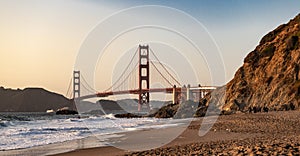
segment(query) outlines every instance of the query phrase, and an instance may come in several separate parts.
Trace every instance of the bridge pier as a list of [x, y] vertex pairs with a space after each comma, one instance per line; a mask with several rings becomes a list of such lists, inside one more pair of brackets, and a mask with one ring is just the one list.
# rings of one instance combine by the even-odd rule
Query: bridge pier
[[199, 89], [198, 94], [198, 99], [199, 97], [198, 101], [201, 101], [199, 100], [203, 98], [201, 88], [200, 90], [201, 84], [198, 84]]
[[178, 93], [176, 87], [176, 85], [173, 86], [173, 91], [172, 100], [173, 104], [177, 104], [178, 102]]
[[187, 102], [188, 100], [192, 100], [192, 93], [190, 89], [190, 84], [188, 84], [186, 90], [186, 98]]

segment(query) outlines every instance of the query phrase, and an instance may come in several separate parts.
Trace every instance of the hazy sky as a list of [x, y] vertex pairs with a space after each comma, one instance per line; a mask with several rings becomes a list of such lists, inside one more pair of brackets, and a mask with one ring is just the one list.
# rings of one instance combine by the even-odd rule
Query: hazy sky
[[[185, 12], [195, 18], [204, 25], [215, 41], [222, 56], [225, 66], [225, 81], [229, 81], [233, 77], [235, 72], [243, 64], [243, 59], [249, 52], [253, 50], [263, 36], [281, 24], [287, 22], [300, 12], [300, 0], [253, 0], [249, 1], [243, 0], [197, 0], [193, 1], [173, 0], [161, 1], [155, 0], [147, 1], [139, 0], [135, 1], [121, 0], [99, 1], [93, 0], [0, 0], [0, 85], [9, 88], [42, 87], [65, 95], [68, 88], [68, 84], [71, 78], [77, 55], [88, 34], [102, 21], [111, 15], [123, 9], [135, 6], [146, 5], [160, 5], [175, 8]], [[166, 19], [158, 12], [154, 11], [152, 15], [154, 18], [171, 23], [175, 21], [176, 17]], [[200, 80], [207, 84], [211, 81], [205, 80]], [[120, 20], [120, 25], [127, 22]], [[157, 32], [152, 35], [163, 35]], [[178, 23], [178, 25], [184, 25], [184, 23]], [[148, 18], [141, 18], [142, 21]], [[191, 32], [195, 31], [191, 28]]]

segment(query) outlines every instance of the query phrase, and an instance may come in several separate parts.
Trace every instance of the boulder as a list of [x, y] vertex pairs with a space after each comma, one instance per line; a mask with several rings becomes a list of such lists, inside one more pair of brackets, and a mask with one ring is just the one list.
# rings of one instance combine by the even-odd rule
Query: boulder
[[56, 115], [73, 115], [78, 114], [78, 112], [74, 110], [69, 109], [68, 107], [64, 107], [64, 108], [59, 109], [56, 111]]

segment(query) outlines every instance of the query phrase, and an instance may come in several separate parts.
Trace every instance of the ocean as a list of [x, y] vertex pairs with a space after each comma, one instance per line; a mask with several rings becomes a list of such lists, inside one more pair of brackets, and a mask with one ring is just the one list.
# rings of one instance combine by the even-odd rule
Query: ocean
[[101, 143], [102, 147], [110, 144], [106, 140], [110, 137], [116, 137], [116, 133], [153, 128], [161, 128], [179, 125], [180, 122], [170, 119], [144, 118], [134, 118], [130, 119], [120, 118], [116, 118], [111, 114], [99, 116], [93, 115], [59, 115], [43, 113], [0, 113], [0, 151], [6, 151], [30, 148], [45, 145], [87, 138], [91, 136], [96, 136], [104, 139]]

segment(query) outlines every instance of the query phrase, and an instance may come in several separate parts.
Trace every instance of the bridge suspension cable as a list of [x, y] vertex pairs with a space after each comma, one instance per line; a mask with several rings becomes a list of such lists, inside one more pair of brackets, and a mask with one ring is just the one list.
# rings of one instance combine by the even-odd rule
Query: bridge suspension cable
[[[73, 79], [72, 77], [69, 81], [68, 89], [66, 95], [65, 93], [66, 97], [71, 98], [72, 93], [73, 92], [69, 90], [71, 90], [71, 87]], [[70, 94], [70, 95], [69, 96], [69, 94]]]
[[173, 84], [161, 73], [152, 61], [150, 61], [150, 62], [156, 70], [164, 79], [170, 86], [173, 86]]
[[[121, 79], [125, 73], [129, 68], [132, 63], [138, 52], [138, 48], [137, 48], [134, 54], [129, 63], [126, 67], [122, 73], [123, 74], [120, 74], [119, 78], [108, 88], [104, 91], [106, 92], [112, 90], [112, 89]], [[132, 72], [131, 70], [130, 74]], [[120, 86], [119, 84], [118, 87]]]
[[90, 92], [97, 92], [93, 87], [92, 88], [90, 84], [89, 86], [89, 84], [86, 80], [83, 74], [81, 72], [81, 77], [83, 81], [86, 85], [86, 87], [83, 83], [83, 87], [86, 89]]
[[[155, 58], [167, 73], [179, 86], [181, 86], [180, 82], [177, 80], [176, 79], [166, 68], [161, 62], [155, 54], [151, 48], [149, 48], [151, 53], [152, 53]], [[154, 63], [150, 62], [154, 65], [155, 67]], [[162, 75], [160, 71], [159, 73]], [[155, 68], [158, 70], [156, 67]], [[164, 75], [163, 77], [165, 78]]]
[[120, 84], [115, 87], [114, 86], [115, 90], [121, 87], [121, 85], [122, 85], [126, 84], [124, 82], [129, 79], [129, 78], [136, 69], [136, 68], [138, 65], [138, 63], [136, 63], [136, 64], [131, 72], [125, 77], [122, 77], [125, 79], [121, 81]]
[[89, 92], [91, 93], [95, 93], [89, 89], [87, 88], [89, 87], [87, 87], [83, 84], [80, 85]]

